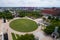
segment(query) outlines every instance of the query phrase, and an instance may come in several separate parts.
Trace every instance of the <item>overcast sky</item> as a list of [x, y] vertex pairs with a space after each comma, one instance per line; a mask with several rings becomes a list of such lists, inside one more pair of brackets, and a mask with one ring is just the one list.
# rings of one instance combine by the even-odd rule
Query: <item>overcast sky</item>
[[60, 0], [0, 0], [0, 7], [60, 7]]

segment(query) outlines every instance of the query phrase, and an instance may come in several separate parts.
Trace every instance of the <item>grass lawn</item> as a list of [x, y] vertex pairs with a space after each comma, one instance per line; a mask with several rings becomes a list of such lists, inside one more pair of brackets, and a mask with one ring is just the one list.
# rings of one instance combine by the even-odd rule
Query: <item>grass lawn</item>
[[10, 23], [10, 27], [15, 30], [21, 32], [30, 32], [36, 30], [38, 26], [36, 23], [36, 22], [33, 21], [28, 19], [17, 19], [15, 20]]

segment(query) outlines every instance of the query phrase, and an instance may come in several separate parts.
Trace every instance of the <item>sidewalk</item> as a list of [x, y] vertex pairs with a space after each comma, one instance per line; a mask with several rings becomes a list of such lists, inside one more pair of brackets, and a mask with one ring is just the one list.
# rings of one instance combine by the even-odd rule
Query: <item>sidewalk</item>
[[[52, 40], [52, 38], [48, 36], [45, 36], [43, 31], [41, 30], [41, 26], [39, 26], [35, 31], [31, 32], [27, 32], [28, 34], [32, 33], [36, 36], [34, 37], [38, 37], [39, 39], [40, 40]], [[3, 23], [2, 24], [4, 25], [4, 29], [7, 31], [9, 40], [12, 40], [12, 35], [11, 34], [12, 32], [16, 34], [23, 35], [27, 33], [23, 32], [25, 33], [21, 32], [19, 32], [14, 30], [9, 27], [9, 23], [14, 20], [16, 20], [14, 19], [9, 22]], [[36, 20], [37, 24], [39, 19], [35, 20], [34, 20], [35, 22]], [[15, 18], [17, 19], [19, 18]], [[29, 17], [28, 19], [30, 19]], [[32, 19], [31, 18], [31, 20], [32, 20]], [[1, 21], [1, 20], [0, 19], [0, 21]], [[0, 24], [1, 24], [1, 23], [0, 22]]]

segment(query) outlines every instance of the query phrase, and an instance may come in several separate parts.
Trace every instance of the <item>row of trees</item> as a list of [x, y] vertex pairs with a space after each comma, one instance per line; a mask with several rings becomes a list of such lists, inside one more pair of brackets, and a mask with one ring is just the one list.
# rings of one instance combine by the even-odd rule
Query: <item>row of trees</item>
[[[27, 34], [19, 36], [17, 33], [15, 37], [15, 34], [13, 32], [12, 35], [13, 40], [35, 40], [35, 38], [33, 34]], [[17, 38], [16, 39], [16, 37], [17, 37]]]
[[11, 13], [7, 10], [6, 11], [0, 12], [0, 18], [12, 19], [13, 17]]
[[60, 20], [59, 17], [49, 16], [48, 15], [48, 19], [51, 20], [56, 20], [56, 21]]
[[45, 27], [47, 28], [44, 29], [44, 31], [45, 33], [51, 35], [54, 31], [55, 27], [58, 26], [58, 32], [60, 36], [60, 22], [59, 18], [53, 18], [55, 17], [50, 18], [50, 15], [48, 19], [50, 19], [50, 25]]
[[[19, 15], [17, 16], [21, 17], [25, 17], [26, 16], [34, 18], [38, 18], [42, 16], [41, 11], [35, 11], [23, 10], [19, 10], [21, 11], [17, 11]], [[6, 11], [0, 12], [0, 18], [6, 17], [4, 18], [8, 19], [12, 19], [13, 17], [12, 12], [11, 14], [8, 10], [4, 10]]]
[[[21, 11], [17, 11], [19, 15], [17, 16], [22, 17], [28, 16], [29, 17], [38, 18], [42, 16], [41, 11], [35, 11], [23, 10], [19, 10]], [[4, 10], [6, 11], [0, 12], [0, 18], [3, 18], [4, 17], [8, 19], [12, 19], [13, 18], [12, 13], [11, 14], [8, 10]]]
[[21, 17], [25, 17], [26, 16], [31, 17], [38, 18], [42, 16], [40, 11], [32, 11], [22, 10], [20, 11], [19, 12], [19, 16]]

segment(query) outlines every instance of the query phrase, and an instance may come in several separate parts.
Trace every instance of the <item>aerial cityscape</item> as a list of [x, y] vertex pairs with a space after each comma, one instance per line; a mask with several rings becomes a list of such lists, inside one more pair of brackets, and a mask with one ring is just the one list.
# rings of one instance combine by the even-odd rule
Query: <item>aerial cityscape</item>
[[14, 0], [0, 0], [0, 40], [60, 40], [60, 1], [58, 0], [30, 0], [28, 1], [29, 0], [24, 1], [26, 0], [16, 0], [18, 1]]

